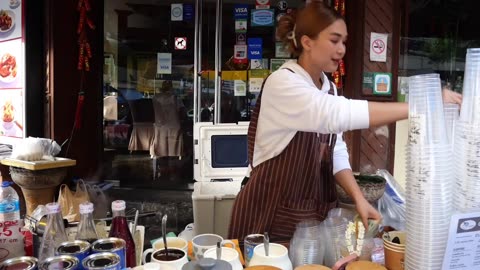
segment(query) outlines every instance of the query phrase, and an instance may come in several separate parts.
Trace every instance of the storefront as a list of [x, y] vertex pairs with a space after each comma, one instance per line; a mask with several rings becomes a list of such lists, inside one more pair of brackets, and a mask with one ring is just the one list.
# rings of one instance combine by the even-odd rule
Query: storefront
[[[44, 65], [37, 61], [29, 67], [27, 82], [35, 74], [44, 74], [45, 80], [35, 80], [45, 91], [44, 118], [40, 112], [29, 118], [31, 128], [35, 125], [35, 132], [26, 135], [41, 135], [42, 131], [38, 124], [43, 123], [44, 135], [62, 142], [69, 138], [69, 156], [80, 161], [75, 175], [97, 179], [121, 179], [122, 184], [129, 185], [128, 181], [137, 177], [147, 179], [134, 184], [152, 182], [144, 186], [181, 185], [192, 182], [193, 145], [192, 130], [194, 121], [213, 121], [217, 123], [248, 121], [250, 112], [255, 103], [255, 92], [250, 89], [271, 71], [272, 64], [287, 58], [278, 48], [274, 34], [275, 26], [250, 26], [251, 12], [256, 10], [255, 1], [128, 1], [124, 2], [114, 1], [93, 2], [88, 15], [95, 26], [88, 34], [93, 57], [90, 61], [90, 72], [81, 75], [76, 66], [78, 59], [78, 36], [76, 32], [79, 16], [75, 1], [45, 2], [43, 6], [43, 18], [37, 17], [32, 25], [37, 28], [35, 42], [44, 45]], [[476, 8], [468, 1], [448, 1], [436, 2], [414, 1], [348, 1], [344, 4], [349, 33], [345, 66], [346, 75], [342, 78], [343, 92], [346, 97], [383, 101], [394, 101], [404, 76], [428, 70], [440, 73], [446, 85], [459, 90], [466, 47], [476, 47], [475, 17], [470, 11]], [[375, 129], [351, 132], [345, 135], [349, 144], [352, 167], [357, 171], [372, 171], [378, 168], [394, 169], [395, 125]], [[145, 144], [132, 140], [132, 133], [147, 131], [147, 140], [152, 140], [154, 132], [155, 112], [151, 101], [153, 96], [166, 88], [170, 88], [175, 97], [175, 113], [168, 118], [176, 131], [178, 143], [172, 153], [163, 153], [149, 141]], [[244, 51], [248, 38], [261, 38], [262, 58], [254, 61], [261, 69], [252, 71], [250, 60], [236, 57]], [[370, 61], [371, 33], [386, 34], [385, 62]], [[391, 73], [390, 92], [377, 95], [372, 91], [371, 76], [375, 73]], [[82, 87], [85, 95], [81, 129], [72, 130], [82, 75], [85, 79]], [[274, 22], [278, 15], [302, 5], [303, 1], [270, 1]], [[134, 119], [134, 107], [148, 99], [147, 119]], [[240, 29], [246, 16], [234, 11], [242, 5], [247, 8], [247, 30]], [[175, 39], [186, 41], [185, 46], [175, 49]], [[165, 70], [157, 70], [159, 62], [166, 63]], [[172, 15], [177, 9], [181, 10], [181, 18]], [[112, 100], [117, 113], [109, 109]], [[27, 15], [27, 21], [34, 17]]]

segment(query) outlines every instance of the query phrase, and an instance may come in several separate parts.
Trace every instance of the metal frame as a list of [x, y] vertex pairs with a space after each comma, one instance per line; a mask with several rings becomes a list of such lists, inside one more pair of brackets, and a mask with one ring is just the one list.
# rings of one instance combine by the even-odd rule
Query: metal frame
[[221, 63], [222, 55], [222, 33], [221, 28], [222, 30], [222, 10], [223, 0], [217, 0], [216, 5], [216, 18], [215, 41], [215, 88], [214, 115], [214, 124], [221, 123], [221, 83], [222, 61]]

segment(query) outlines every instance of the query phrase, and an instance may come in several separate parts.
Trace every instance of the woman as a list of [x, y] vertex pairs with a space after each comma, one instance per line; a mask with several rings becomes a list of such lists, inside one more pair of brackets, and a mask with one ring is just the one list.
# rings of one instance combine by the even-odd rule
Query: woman
[[[314, 2], [308, 4], [296, 14], [286, 15], [280, 19], [277, 34], [298, 60], [285, 63], [279, 70], [271, 74], [266, 81], [251, 120], [248, 133], [249, 159], [251, 166], [250, 179], [238, 195], [234, 205], [228, 238], [242, 241], [247, 234], [269, 232], [271, 241], [288, 243], [299, 221], [307, 219], [324, 220], [329, 210], [336, 206], [337, 201], [335, 184], [338, 183], [353, 199], [364, 224], [370, 219], [380, 220], [381, 216], [365, 199], [355, 180], [349, 163], [346, 145], [342, 138], [342, 132], [346, 131], [383, 125], [408, 118], [408, 105], [404, 103], [382, 103], [359, 100], [350, 100], [337, 95], [335, 86], [329, 81], [324, 72], [334, 72], [345, 54], [345, 44], [347, 37], [346, 24], [342, 17], [321, 2]], [[461, 96], [450, 91], [444, 91], [444, 101], [461, 103]]]

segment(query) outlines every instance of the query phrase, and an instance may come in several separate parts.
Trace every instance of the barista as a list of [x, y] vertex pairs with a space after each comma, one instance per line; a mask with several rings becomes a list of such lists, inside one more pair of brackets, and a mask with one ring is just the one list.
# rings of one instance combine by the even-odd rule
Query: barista
[[[353, 176], [345, 143], [342, 139], [342, 132], [385, 125], [408, 117], [408, 105], [404, 103], [382, 103], [347, 99], [337, 95], [337, 90], [324, 73], [336, 71], [340, 60], [344, 57], [347, 31], [344, 19], [322, 2], [312, 1], [296, 13], [285, 15], [280, 19], [276, 35], [287, 45], [290, 51], [299, 60], [287, 62], [267, 79], [252, 115], [248, 133], [248, 151], [251, 170], [250, 179], [238, 195], [234, 204], [229, 230], [228, 238], [243, 240], [247, 234], [268, 232], [272, 242], [288, 243], [293, 234], [297, 223], [303, 220], [312, 219], [322, 220], [326, 218], [328, 211], [337, 206], [336, 183], [340, 185], [355, 202], [356, 209], [366, 226], [368, 219], [380, 220], [381, 216], [363, 196]], [[462, 95], [449, 91], [444, 91], [444, 101], [460, 103]]]

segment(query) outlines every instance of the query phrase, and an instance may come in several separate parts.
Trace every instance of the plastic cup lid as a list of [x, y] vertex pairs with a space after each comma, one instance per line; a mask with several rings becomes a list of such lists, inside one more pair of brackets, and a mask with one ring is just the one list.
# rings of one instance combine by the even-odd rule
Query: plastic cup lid
[[60, 205], [57, 203], [48, 203], [47, 205], [46, 203], [47, 213], [50, 214], [59, 213], [60, 211]]
[[112, 210], [117, 211], [125, 210], [126, 209], [126, 205], [125, 201], [121, 200], [117, 200], [112, 202]]
[[89, 202], [84, 202], [79, 205], [80, 213], [81, 214], [86, 214], [91, 213], [95, 210], [94, 209], [93, 203]]

